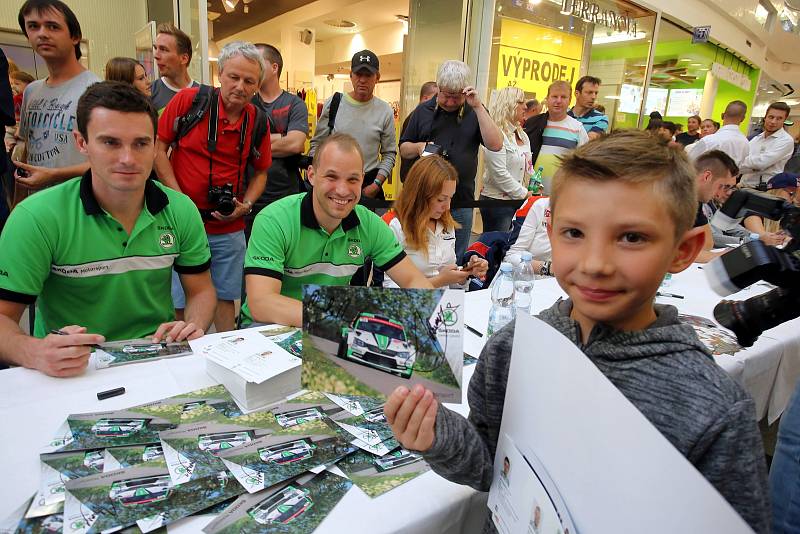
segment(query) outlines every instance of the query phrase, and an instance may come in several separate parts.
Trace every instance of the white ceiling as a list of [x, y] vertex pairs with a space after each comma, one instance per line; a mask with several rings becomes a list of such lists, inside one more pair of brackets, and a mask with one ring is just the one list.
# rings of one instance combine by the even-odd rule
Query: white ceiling
[[[368, 0], [358, 2], [344, 8], [321, 14], [311, 19], [302, 22], [302, 24], [314, 31], [318, 42], [348, 34], [355, 33], [397, 21], [396, 15], [403, 15], [408, 16], [409, 6], [409, 0]], [[323, 22], [330, 19], [342, 19], [357, 23], [354, 28], [334, 28]]]

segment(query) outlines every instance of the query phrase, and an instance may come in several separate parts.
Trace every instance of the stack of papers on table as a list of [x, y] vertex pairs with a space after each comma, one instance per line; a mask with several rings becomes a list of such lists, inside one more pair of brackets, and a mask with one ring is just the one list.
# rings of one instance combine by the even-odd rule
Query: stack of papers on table
[[300, 390], [301, 360], [284, 349], [256, 329], [248, 329], [209, 335], [190, 342], [195, 353], [206, 357], [206, 369], [209, 375], [224, 385], [241, 407], [248, 411], [256, 410], [279, 401]]

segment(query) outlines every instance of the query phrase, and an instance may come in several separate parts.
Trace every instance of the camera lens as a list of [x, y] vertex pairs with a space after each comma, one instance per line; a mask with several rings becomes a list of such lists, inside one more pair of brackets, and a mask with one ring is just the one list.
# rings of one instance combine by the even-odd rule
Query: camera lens
[[232, 197], [222, 194], [224, 195], [220, 195], [217, 206], [217, 211], [221, 214], [226, 216], [231, 214], [234, 211], [235, 207]]
[[793, 290], [779, 287], [768, 292], [742, 301], [723, 300], [714, 308], [714, 316], [721, 325], [734, 332], [740, 345], [747, 347], [751, 346], [761, 334], [765, 330], [769, 329], [800, 316], [800, 309], [796, 305], [798, 295]]

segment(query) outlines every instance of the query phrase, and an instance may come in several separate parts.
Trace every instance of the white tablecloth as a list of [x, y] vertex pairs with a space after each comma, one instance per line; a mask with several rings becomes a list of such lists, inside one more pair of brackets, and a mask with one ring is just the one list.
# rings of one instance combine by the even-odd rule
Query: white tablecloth
[[[800, 319], [795, 319], [763, 333], [753, 346], [731, 355], [715, 356], [716, 362], [745, 387], [754, 399], [758, 419], [768, 416], [768, 422], [773, 423], [786, 408], [795, 385], [800, 375]], [[688, 270], [673, 276], [671, 284], [663, 291], [684, 296], [684, 299], [658, 297], [657, 302], [675, 305], [680, 313], [700, 316], [714, 321], [713, 310], [721, 298], [711, 290], [700, 265], [692, 265]], [[482, 333], [486, 332], [491, 301], [488, 290], [466, 294], [465, 319], [466, 324]], [[553, 277], [535, 281], [532, 310], [534, 314], [549, 307], [559, 298], [567, 296]], [[769, 287], [759, 283], [726, 298], [730, 300], [742, 300], [769, 291]], [[477, 357], [485, 342], [485, 336], [479, 337], [469, 331], [465, 343], [465, 351]]]
[[[0, 519], [5, 518], [38, 489], [40, 468], [39, 452], [52, 436], [68, 414], [120, 409], [156, 400], [217, 383], [206, 374], [203, 360], [195, 355], [181, 358], [155, 361], [100, 370], [88, 370], [83, 376], [66, 379], [55, 379], [31, 370], [17, 368], [0, 372], [0, 473], [4, 474], [0, 488]], [[437, 534], [480, 533], [486, 509], [486, 495], [447, 481], [431, 471], [373, 500], [354, 486], [320, 526], [318, 533], [338, 534], [344, 532], [369, 534], [410, 532]], [[198, 533], [214, 517], [206, 515], [182, 520], [169, 527], [169, 533], [190, 534]], [[103, 401], [97, 401], [96, 393], [121, 386], [127, 388], [124, 395]], [[465, 385], [471, 376], [474, 365], [465, 370]], [[466, 404], [449, 406], [466, 414]]]
[[[206, 374], [203, 361], [199, 357], [191, 356], [87, 372], [79, 377], [67, 379], [50, 378], [37, 372], [18, 368], [0, 372], [0, 470], [5, 478], [0, 486], [0, 518], [4, 518], [35, 492], [39, 481], [39, 452], [68, 414], [121, 409], [207, 386], [215, 382]], [[354, 486], [318, 529], [322, 534], [346, 532], [372, 534], [403, 532], [440, 534], [480, 532], [485, 514], [486, 495], [449, 482], [430, 472], [378, 498], [371, 499]], [[759, 417], [767, 415], [772, 422], [785, 408], [800, 373], [800, 319], [765, 332], [754, 346], [731, 356], [720, 356], [716, 360], [754, 396]], [[675, 304], [680, 311], [713, 319], [712, 309], [720, 299], [709, 288], [701, 270], [694, 266], [677, 276], [667, 291], [684, 295], [685, 299], [660, 298], [659, 302]], [[465, 309], [465, 323], [485, 334], [490, 304], [489, 291], [467, 293]], [[534, 313], [544, 309], [564, 295], [554, 279], [538, 280], [534, 289]], [[196, 533], [211, 520], [212, 516], [199, 516], [181, 521], [168, 528], [171, 533]], [[464, 351], [475, 356], [479, 354], [485, 338], [467, 332]], [[121, 386], [126, 388], [126, 395], [98, 402], [95, 393]], [[761, 285], [728, 298], [746, 298], [767, 290]], [[469, 366], [464, 373], [464, 403], [468, 383], [475, 366]], [[468, 405], [450, 406], [465, 415]]]

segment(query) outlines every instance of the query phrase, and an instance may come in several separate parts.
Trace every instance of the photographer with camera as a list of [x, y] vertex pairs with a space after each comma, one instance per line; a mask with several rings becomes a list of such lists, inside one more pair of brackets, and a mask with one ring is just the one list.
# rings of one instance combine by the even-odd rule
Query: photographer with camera
[[[252, 44], [238, 41], [226, 45], [218, 56], [220, 89], [204, 87], [183, 89], [168, 104], [159, 120], [156, 168], [159, 177], [164, 184], [187, 194], [195, 203], [203, 216], [211, 253], [211, 271], [218, 299], [214, 322], [218, 331], [232, 330], [235, 326], [234, 300], [240, 297], [245, 249], [244, 215], [250, 212], [265, 188], [267, 170], [271, 162], [270, 139], [265, 117], [251, 102], [264, 76], [265, 67], [262, 54]], [[173, 301], [178, 312], [184, 308], [184, 297], [173, 276]], [[245, 187], [245, 171], [249, 163], [255, 172]], [[198, 108], [203, 95], [208, 95], [206, 108]], [[168, 159], [167, 150], [171, 145], [173, 149]], [[258, 142], [260, 130], [265, 133]]]

